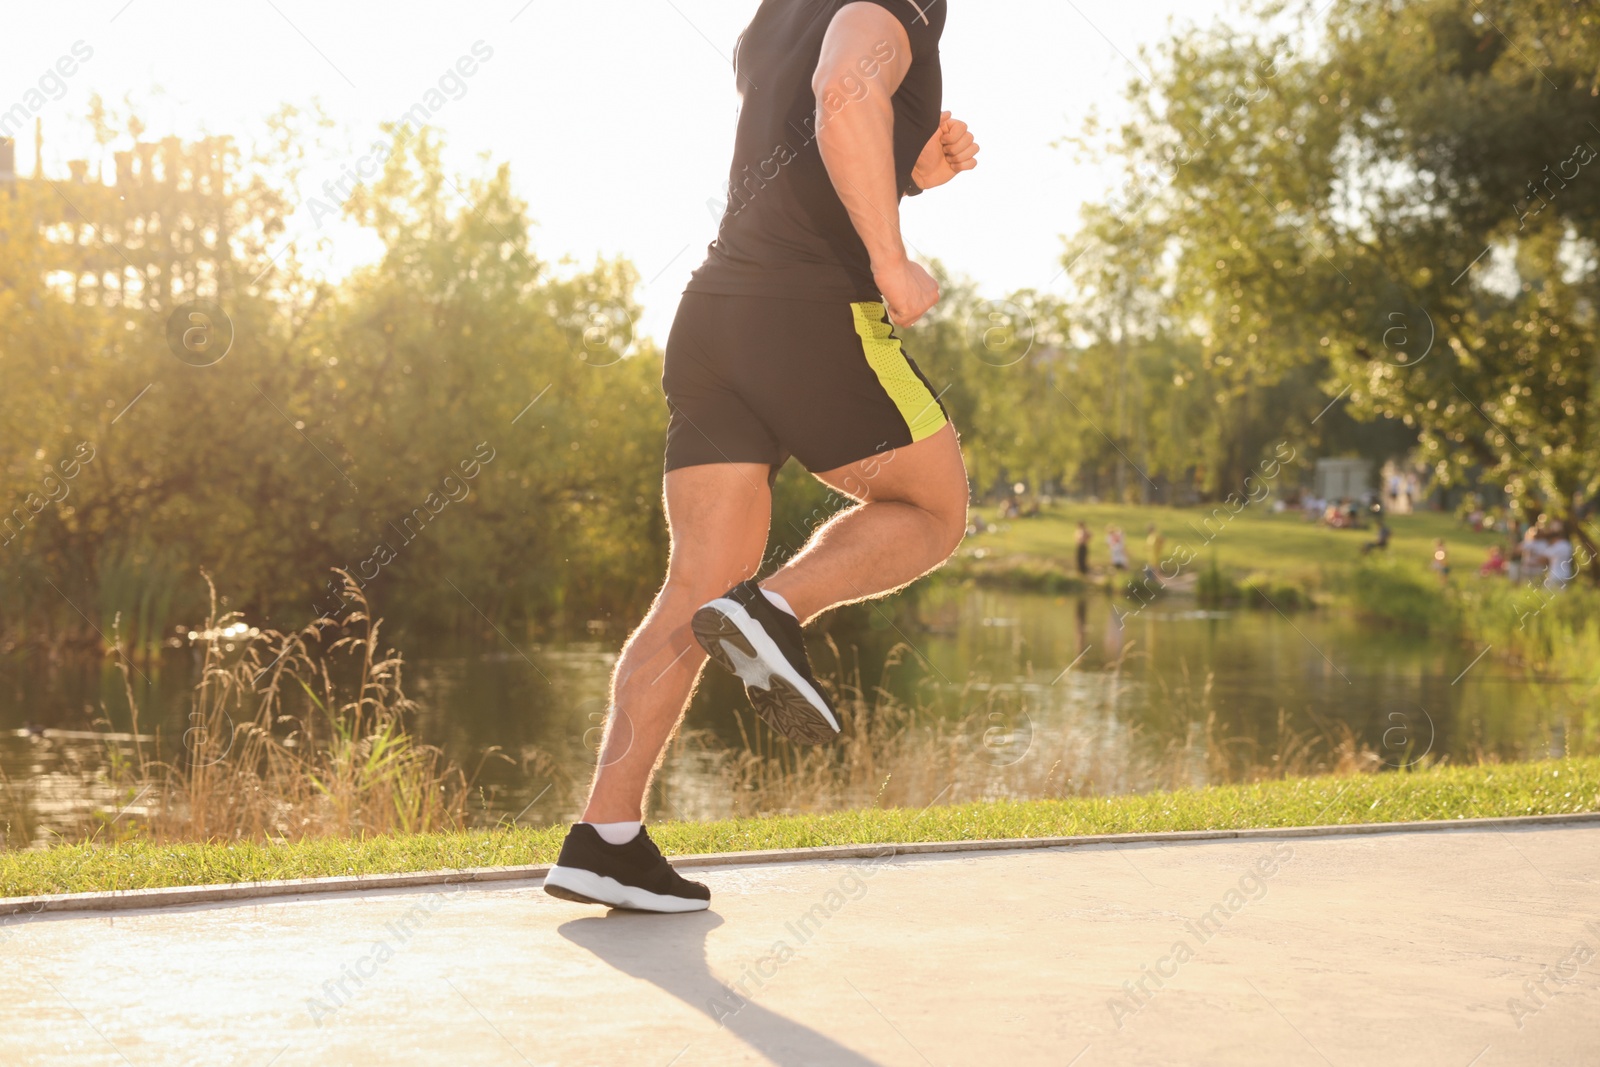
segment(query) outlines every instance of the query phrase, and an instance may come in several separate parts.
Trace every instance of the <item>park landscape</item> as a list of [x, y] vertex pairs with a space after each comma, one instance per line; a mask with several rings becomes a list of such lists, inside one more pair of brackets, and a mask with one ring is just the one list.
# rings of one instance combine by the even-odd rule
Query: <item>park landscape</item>
[[[1041, 118], [1040, 136], [1111, 179], [1064, 230], [1051, 283], [999, 292], [958, 263], [928, 260], [943, 298], [904, 338], [958, 429], [971, 490], [968, 535], [945, 566], [890, 597], [835, 609], [807, 629], [808, 650], [844, 724], [832, 746], [791, 744], [753, 715], [738, 680], [707, 671], [652, 783], [644, 821], [675, 862], [731, 865], [725, 853], [862, 863], [859, 898], [832, 875], [794, 874], [840, 929], [863, 923], [902, 876], [893, 850], [1127, 837], [1159, 851], [1122, 854], [1151, 916], [1174, 908], [1135, 860], [1188, 885], [1197, 875], [1177, 843], [1237, 832], [1227, 884], [1278, 834], [1460, 821], [1450, 860], [1469, 870], [1506, 834], [1476, 820], [1530, 818], [1559, 824], [1534, 869], [1541, 938], [1585, 883], [1581, 819], [1600, 812], [1600, 356], [1599, 15], [1559, 1], [1336, 0], [1327, 5], [1264, 3], [1209, 25], [1186, 23], [1130, 56], [1115, 115]], [[426, 106], [396, 113], [358, 152], [320, 101], [297, 95], [245, 132], [164, 130], [153, 100], [93, 93], [79, 115], [51, 113], [53, 67], [0, 124], [0, 846], [0, 894], [18, 908], [65, 910], [61, 895], [405, 875], [452, 877], [553, 863], [602, 756], [611, 666], [658, 589], [668, 550], [661, 486], [663, 336], [642, 328], [655, 268], [619, 252], [581, 259], [541, 245], [540, 219], [571, 208], [538, 200], [492, 145], [466, 170]], [[753, 1009], [758, 993], [705, 969], [720, 936], [754, 939], [787, 875], [722, 874], [730, 928], [683, 926], [688, 960], [629, 954], [655, 936], [574, 922], [539, 933], [538, 952], [584, 951], [700, 1011], [775, 1063], [802, 1047], [831, 1062], [857, 1062], [822, 1037]], [[1411, 844], [1358, 846], [1352, 837], [1277, 854], [1294, 871], [1357, 872], [1362, 907], [1398, 897], [1413, 923], [1473, 926], [1480, 901], [1440, 919], [1398, 880]], [[1071, 887], [1062, 903], [997, 887], [999, 925], [1072, 932], [1116, 911], [1121, 892], [1044, 853], [1018, 876]], [[790, 463], [777, 474], [764, 572], [775, 570], [848, 502]], [[1147, 1025], [1154, 995], [1112, 945], [1113, 990], [1106, 1033]], [[335, 216], [371, 253], [342, 273], [319, 267], [305, 225], [309, 188], [316, 228]], [[1261, 875], [1248, 905], [1275, 916], [1303, 891]], [[1559, 1000], [1544, 990], [1510, 997], [1513, 1031]], [[484, 77], [507, 66], [500, 40], [462, 48]], [[437, 926], [469, 937], [471, 905], [452, 895]], [[1552, 1008], [1553, 1048], [1587, 1040]], [[1530, 975], [1544, 941], [1507, 950]], [[1517, 897], [1496, 869], [1485, 908]], [[356, 1000], [319, 999], [315, 1027]], [[319, 192], [317, 152], [343, 162]], [[1295, 933], [1262, 934], [1261, 960]]]
[[[678, 737], [661, 782], [659, 820], [796, 818], [951, 801], [1061, 802], [1339, 774], [1373, 774], [1395, 788], [1438, 771], [1596, 757], [1593, 382], [1593, 190], [1545, 160], [1581, 165], [1590, 95], [1580, 87], [1586, 16], [1552, 4], [1523, 9], [1506, 35], [1452, 4], [1335, 5], [1320, 46], [1266, 14], [1257, 30], [1195, 30], [1151, 55], [1164, 92], [1129, 88], [1135, 117], [1121, 129], [1061, 131], [1124, 168], [1124, 182], [1065, 240], [1071, 296], [1024, 290], [997, 301], [941, 267], [945, 300], [909, 337], [960, 428], [974, 495], [972, 535], [945, 570], [886, 603], [840, 609], [813, 636], [854, 724], [838, 751], [798, 752], [739, 713], [735, 691], [708, 682]], [[630, 332], [638, 273], [625, 259], [560, 270], [542, 260], [505, 165], [452, 177], [428, 126], [394, 125], [381, 174], [350, 189], [341, 209], [382, 243], [381, 257], [336, 283], [271, 258], [286, 228], [297, 164], [287, 144], [316, 136], [316, 114], [286, 106], [257, 140], [154, 138], [134, 110], [97, 100], [88, 118], [99, 154], [63, 175], [11, 165], [5, 191], [6, 439], [36, 443], [8, 463], [2, 632], [17, 673], [5, 707], [5, 863], [18, 876], [58, 850], [303, 846], [330, 837], [377, 842], [393, 834], [506, 834], [570, 817], [593, 758], [605, 660], [649, 598], [665, 556], [655, 454], [662, 433], [657, 342]], [[1297, 509], [1325, 456], [1410, 466], [1427, 487], [1412, 514], [1391, 514], [1392, 544], [1364, 557], [1366, 534], [1307, 521]], [[1582, 570], [1564, 589], [1475, 574], [1490, 546], [1537, 522], [1565, 524]], [[790, 465], [778, 480], [769, 565], [842, 504]], [[1323, 699], [1364, 657], [1411, 646], [1401, 707]], [[226, 317], [226, 358], [170, 344], [197, 298]], [[1252, 671], [1325, 672], [1274, 706], [1250, 694]], [[1052, 742], [1095, 735], [1119, 751], [1095, 764], [1042, 756]], [[1162, 529], [1172, 573], [1141, 579], [1148, 526]], [[1210, 662], [1254, 641], [1271, 647], [1277, 666]], [[1133, 570], [1109, 569], [1103, 534], [1126, 530]], [[1072, 565], [1077, 522], [1092, 531], [1089, 575]], [[1526, 64], [1520, 31], [1549, 49], [1549, 70]], [[1454, 564], [1442, 579], [1428, 564], [1437, 541]], [[1469, 529], [1472, 509], [1492, 515], [1499, 532]], [[1359, 225], [1339, 206], [1361, 189]], [[1342, 642], [1331, 657], [1306, 630]]]

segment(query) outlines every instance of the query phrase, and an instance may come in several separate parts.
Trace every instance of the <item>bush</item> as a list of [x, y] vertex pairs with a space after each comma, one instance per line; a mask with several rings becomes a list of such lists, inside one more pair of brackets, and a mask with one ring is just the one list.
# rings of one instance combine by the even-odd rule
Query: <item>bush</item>
[[937, 572], [944, 580], [969, 580], [986, 586], [1056, 594], [1074, 594], [1084, 592], [1092, 587], [1092, 580], [1084, 578], [1068, 565], [1051, 560], [1025, 556], [980, 557], [975, 554], [963, 554]]
[[1237, 604], [1243, 599], [1244, 593], [1239, 584], [1221, 571], [1213, 554], [1208, 568], [1199, 572], [1196, 585], [1196, 595], [1200, 604], [1210, 607], [1217, 607]]
[[1338, 591], [1343, 594], [1357, 613], [1366, 618], [1421, 632], [1452, 632], [1460, 627], [1460, 609], [1438, 577], [1407, 561], [1383, 560], [1362, 563], [1341, 579]]
[[1297, 610], [1314, 606], [1314, 600], [1311, 589], [1294, 579], [1268, 572], [1257, 571], [1247, 576], [1242, 584], [1251, 605], [1264, 608], [1275, 608], [1281, 611]]

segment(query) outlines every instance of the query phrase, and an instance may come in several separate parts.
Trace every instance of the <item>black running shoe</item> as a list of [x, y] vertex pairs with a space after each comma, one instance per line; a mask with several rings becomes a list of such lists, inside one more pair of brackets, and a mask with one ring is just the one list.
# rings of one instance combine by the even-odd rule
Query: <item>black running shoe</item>
[[768, 601], [755, 581], [745, 581], [699, 609], [691, 621], [696, 638], [714, 661], [743, 681], [753, 708], [772, 729], [793, 741], [818, 745], [833, 740], [840, 732], [839, 720], [812, 673], [799, 620]]
[[548, 894], [567, 900], [635, 910], [658, 912], [684, 912], [708, 909], [710, 890], [703, 884], [685, 879], [674, 870], [642, 827], [634, 840], [622, 845], [609, 845], [590, 824], [578, 823], [570, 828], [557, 861], [545, 877], [544, 888]]

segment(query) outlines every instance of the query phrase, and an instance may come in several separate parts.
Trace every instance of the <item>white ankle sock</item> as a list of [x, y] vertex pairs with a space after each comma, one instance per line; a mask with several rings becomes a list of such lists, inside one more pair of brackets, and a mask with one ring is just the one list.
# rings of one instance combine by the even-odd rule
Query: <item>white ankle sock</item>
[[775, 606], [792, 616], [797, 618], [797, 614], [789, 604], [786, 599], [779, 594], [765, 588], [761, 588], [762, 594]]
[[624, 821], [604, 823], [589, 823], [596, 831], [603, 840], [612, 845], [621, 845], [626, 844], [636, 838], [642, 826], [642, 821]]

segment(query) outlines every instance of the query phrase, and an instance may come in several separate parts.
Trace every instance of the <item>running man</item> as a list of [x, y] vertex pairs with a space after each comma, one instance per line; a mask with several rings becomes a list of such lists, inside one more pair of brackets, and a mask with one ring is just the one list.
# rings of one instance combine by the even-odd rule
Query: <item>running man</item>
[[[709, 890], [674, 873], [642, 826], [643, 803], [652, 775], [708, 657], [743, 681], [754, 709], [776, 731], [803, 744], [829, 741], [840, 733], [840, 720], [808, 662], [801, 626], [834, 606], [884, 595], [934, 569], [953, 553], [965, 532], [968, 485], [955, 431], [934, 391], [903, 349], [894, 328], [915, 324], [940, 298], [934, 278], [908, 256], [900, 229], [900, 202], [975, 167], [978, 148], [964, 124], [942, 111], [939, 46], [947, 5], [938, 0], [763, 0], [735, 48], [736, 81], [742, 98], [726, 209], [717, 236], [682, 298], [665, 351], [663, 385], [670, 413], [663, 486], [671, 546], [666, 579], [647, 616], [625, 645], [612, 678], [610, 717], [588, 803], [545, 881], [546, 892], [565, 899], [667, 913], [706, 909]], [[856, 502], [820, 528], [787, 564], [759, 583], [754, 580], [766, 549], [775, 474], [791, 454], [826, 485]]]

